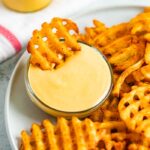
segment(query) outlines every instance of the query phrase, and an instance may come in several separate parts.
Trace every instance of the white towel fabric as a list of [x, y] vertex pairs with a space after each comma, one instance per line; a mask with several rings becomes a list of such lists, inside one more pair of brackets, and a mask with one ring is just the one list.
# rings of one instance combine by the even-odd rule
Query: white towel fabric
[[49, 22], [52, 17], [57, 16], [62, 17], [69, 16], [72, 14], [76, 13], [90, 5], [94, 1], [92, 0], [79, 0], [81, 1], [75, 0], [52, 0], [52, 1], [48, 7], [42, 10], [36, 12], [30, 13], [21, 13], [15, 12], [6, 8], [4, 5], [0, 3], [0, 63], [18, 52], [24, 47], [26, 46], [27, 42], [31, 36], [33, 30], [39, 28], [40, 28], [40, 26], [44, 21]]

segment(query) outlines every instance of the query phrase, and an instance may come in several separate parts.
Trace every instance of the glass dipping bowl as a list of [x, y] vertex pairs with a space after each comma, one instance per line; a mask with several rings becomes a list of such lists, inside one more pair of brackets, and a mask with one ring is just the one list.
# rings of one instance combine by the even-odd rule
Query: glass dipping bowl
[[91, 108], [81, 111], [62, 111], [54, 108], [46, 104], [40, 99], [37, 96], [32, 89], [32, 88], [29, 82], [28, 75], [28, 71], [30, 63], [30, 59], [29, 57], [26, 64], [25, 75], [24, 73], [25, 77], [25, 82], [27, 93], [29, 96], [32, 102], [34, 103], [41, 109], [45, 112], [49, 114], [57, 117], [60, 116], [68, 118], [71, 118], [72, 116], [76, 116], [80, 118], [81, 118], [85, 117], [89, 115], [98, 108], [99, 108], [100, 105], [107, 99], [111, 92], [113, 84], [113, 78], [112, 69], [109, 63], [105, 57], [100, 51], [93, 47], [93, 49], [94, 49], [99, 52], [99, 53], [107, 64], [108, 67], [110, 72], [111, 82], [108, 88], [103, 97], [99, 99], [98, 103], [94, 106], [91, 107]]

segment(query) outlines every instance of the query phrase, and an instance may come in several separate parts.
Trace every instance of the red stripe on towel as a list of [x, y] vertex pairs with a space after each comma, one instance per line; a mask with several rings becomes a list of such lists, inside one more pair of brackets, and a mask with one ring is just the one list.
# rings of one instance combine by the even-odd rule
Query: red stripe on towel
[[14, 34], [9, 31], [9, 30], [4, 27], [0, 25], [0, 34], [1, 34], [11, 43], [14, 48], [15, 48], [16, 52], [19, 52], [22, 48], [21, 44]]

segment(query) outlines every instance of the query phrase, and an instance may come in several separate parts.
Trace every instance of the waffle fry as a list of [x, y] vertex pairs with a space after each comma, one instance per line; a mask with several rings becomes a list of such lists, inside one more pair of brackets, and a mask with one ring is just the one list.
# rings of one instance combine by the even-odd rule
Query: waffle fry
[[150, 28], [149, 23], [150, 22], [149, 19], [150, 15], [149, 11], [145, 11], [145, 12], [139, 14], [135, 17], [133, 19], [132, 18], [130, 22], [131, 30], [131, 34], [140, 34], [140, 33], [144, 34], [148, 32], [150, 32]]
[[102, 48], [104, 53], [106, 54], [104, 55], [110, 55], [111, 53], [111, 55], [115, 53], [116, 52], [117, 52], [121, 49], [127, 48], [128, 47], [132, 44], [136, 37], [137, 38], [136, 36], [129, 35], [125, 35], [121, 37], [116, 39], [109, 44], [105, 46]]
[[22, 137], [22, 141], [21, 150], [25, 150], [32, 149], [40, 150], [53, 149], [53, 150], [58, 149], [56, 150], [64, 149], [68, 150], [81, 149], [98, 149], [99, 145], [98, 146], [98, 142], [102, 140], [106, 144], [105, 146], [111, 149], [114, 145], [115, 142], [111, 142], [109, 145], [107, 139], [112, 137], [108, 136], [103, 137], [107, 130], [107, 134], [111, 134], [111, 130], [116, 129], [121, 132], [125, 130], [125, 127], [123, 122], [117, 122], [95, 123], [88, 119], [86, 119], [83, 121], [80, 120], [75, 117], [73, 117], [71, 121], [69, 121], [63, 118], [59, 118], [56, 125], [54, 127], [50, 121], [46, 120], [45, 119], [40, 127], [38, 124], [33, 124], [32, 127], [30, 136], [26, 131], [22, 131], [21, 135]]
[[93, 39], [98, 35], [104, 32], [107, 28], [103, 23], [97, 20], [93, 20], [94, 27], [86, 27], [85, 30], [86, 34], [81, 34], [80, 36], [80, 40], [83, 41], [88, 44], [93, 45], [94, 45], [94, 43]]
[[150, 43], [147, 43], [146, 46], [145, 53], [144, 57], [146, 64], [150, 64]]
[[[149, 146], [149, 139], [144, 139], [145, 141], [144, 145], [141, 140], [139, 135], [135, 133], [128, 133], [126, 129], [125, 124], [121, 121], [109, 121], [101, 123], [97, 122], [93, 122], [89, 119], [86, 119], [82, 121], [75, 117], [74, 117], [69, 121], [63, 118], [59, 118], [56, 125], [55, 126], [48, 120], [44, 120], [42, 124], [43, 125], [33, 124], [31, 130], [31, 135], [29, 135], [26, 131], [22, 131], [21, 135], [22, 137], [22, 144], [20, 149], [23, 150], [28, 150], [32, 149], [39, 150], [44, 150], [48, 149], [57, 150], [63, 150], [61, 149], [68, 150], [84, 150], [82, 149], [89, 150], [93, 149], [96, 150], [103, 149], [110, 150], [114, 149], [115, 150], [122, 150], [127, 149], [133, 147], [137, 147], [141, 145], [146, 148]], [[129, 142], [125, 142], [125, 141], [125, 140]]]
[[124, 23], [104, 29], [100, 31], [102, 32], [97, 33], [95, 27], [86, 27], [85, 29], [86, 33], [83, 41], [87, 41], [87, 43], [95, 46], [96, 47], [105, 54], [112, 66], [113, 66], [114, 70], [118, 72], [123, 71], [143, 58], [144, 54], [145, 46], [145, 41], [140, 37], [135, 36], [137, 35], [131, 35], [130, 32], [130, 27], [128, 23]]
[[114, 66], [114, 70], [119, 71], [123, 71], [129, 67], [134, 64], [138, 61], [143, 57], [144, 53], [143, 48], [144, 50], [144, 45], [142, 44], [143, 45], [139, 44], [131, 44], [130, 46], [117, 52], [108, 59], [110, 63]]
[[113, 90], [113, 95], [117, 96], [118, 98], [120, 94], [121, 87], [125, 79], [134, 71], [140, 68], [144, 62], [143, 59], [141, 60], [132, 66], [131, 66], [122, 73], [118, 79], [115, 86]]
[[109, 28], [105, 31], [98, 35], [94, 38], [95, 45], [98, 45], [96, 46], [100, 48], [104, 46], [105, 46], [109, 43], [113, 42], [114, 40], [115, 39], [120, 37], [128, 33], [129, 31], [128, 27], [128, 23], [124, 23], [117, 25], [113, 26], [110, 28]]
[[89, 117], [92, 121], [99, 122], [112, 121], [116, 121], [120, 120], [120, 118], [119, 113], [117, 109], [118, 103], [119, 102], [117, 98], [110, 98], [108, 99], [104, 102], [102, 106], [95, 111], [91, 113]]
[[146, 138], [147, 137], [150, 137], [150, 93], [149, 95], [150, 90], [150, 86], [149, 85], [145, 86], [147, 85], [139, 87], [134, 87], [132, 91], [129, 93], [125, 94], [123, 98], [121, 100], [118, 106], [119, 112], [120, 112], [120, 116], [125, 122], [128, 128], [138, 133], [144, 134]]
[[137, 82], [150, 81], [150, 65], [147, 65], [143, 66], [136, 71], [132, 73], [134, 78]]
[[[78, 51], [80, 50], [80, 46], [77, 42], [78, 32], [79, 34], [78, 28], [75, 23], [68, 19], [54, 18], [53, 18], [50, 24], [46, 23], [44, 23], [42, 24], [42, 28], [40, 31], [36, 30], [33, 33], [33, 35], [28, 44], [27, 49], [30, 54], [31, 52], [31, 57], [30, 61], [33, 65], [37, 65], [41, 67], [41, 69], [47, 70], [48, 69], [52, 69], [58, 65], [63, 63], [65, 59], [66, 58], [72, 55], [74, 51]], [[70, 33], [72, 30], [73, 34]], [[65, 41], [60, 41], [62, 39]]]

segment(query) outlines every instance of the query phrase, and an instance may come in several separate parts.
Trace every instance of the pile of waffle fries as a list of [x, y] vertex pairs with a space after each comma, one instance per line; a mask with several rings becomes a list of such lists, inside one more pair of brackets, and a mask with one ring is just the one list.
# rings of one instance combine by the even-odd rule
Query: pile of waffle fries
[[85, 27], [85, 34], [80, 34], [80, 40], [97, 48], [105, 55], [113, 68], [114, 82], [114, 86], [111, 94], [104, 104], [89, 116], [87, 119], [80, 120], [74, 116], [71, 120], [67, 120], [64, 118], [59, 118], [55, 126], [49, 120], [44, 120], [41, 125], [33, 124], [31, 130], [31, 134], [29, 134], [25, 131], [22, 131], [21, 135], [22, 139], [21, 150], [45, 150], [49, 149], [54, 150], [127, 150], [150, 150], [150, 76], [150, 9], [146, 7], [144, 11], [128, 22], [109, 27], [97, 20], [93, 20], [94, 26], [92, 27]]

